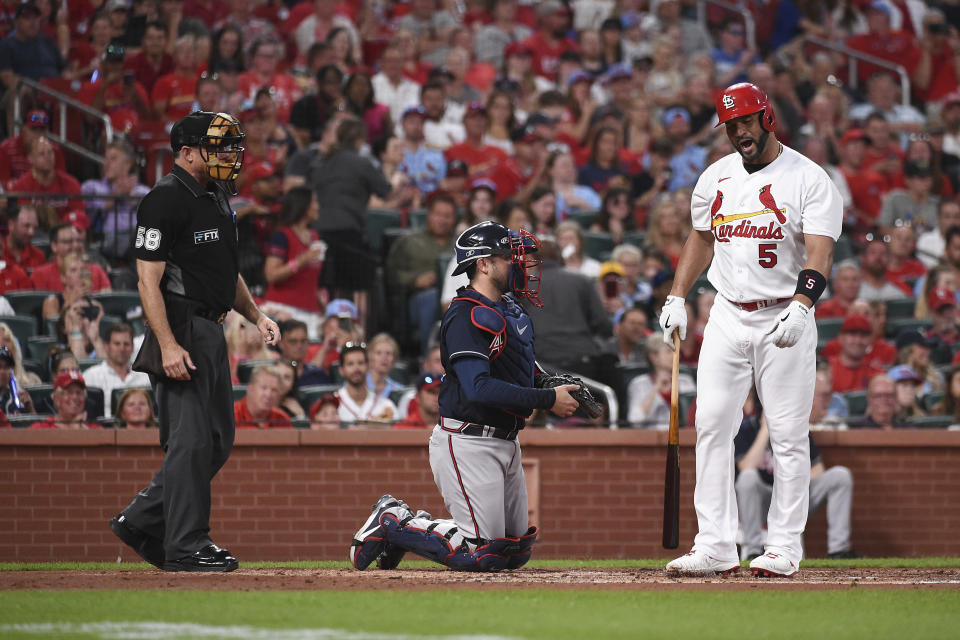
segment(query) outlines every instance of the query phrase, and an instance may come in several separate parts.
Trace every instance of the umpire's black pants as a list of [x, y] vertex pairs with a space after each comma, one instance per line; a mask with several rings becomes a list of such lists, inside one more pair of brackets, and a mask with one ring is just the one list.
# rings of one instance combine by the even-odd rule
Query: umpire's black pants
[[222, 325], [194, 316], [191, 321], [191, 346], [185, 345], [196, 368], [189, 381], [150, 378], [157, 401], [161, 446], [165, 452], [163, 463], [148, 487], [140, 491], [123, 513], [131, 524], [146, 533], [164, 540], [166, 558], [170, 561], [192, 554], [212, 542], [209, 533], [211, 495], [210, 482], [227, 460], [232, 448], [235, 431], [230, 370]]

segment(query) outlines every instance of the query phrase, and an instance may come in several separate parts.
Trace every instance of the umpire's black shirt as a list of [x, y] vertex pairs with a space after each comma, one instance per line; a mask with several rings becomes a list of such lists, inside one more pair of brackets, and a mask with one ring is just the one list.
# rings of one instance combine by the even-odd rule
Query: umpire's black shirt
[[167, 261], [160, 289], [198, 301], [215, 312], [225, 312], [234, 305], [239, 270], [236, 224], [224, 189], [213, 180], [203, 187], [183, 168], [174, 164], [173, 171], [159, 180], [155, 186], [140, 202], [137, 215], [137, 232], [133, 254], [135, 258], [148, 261]]

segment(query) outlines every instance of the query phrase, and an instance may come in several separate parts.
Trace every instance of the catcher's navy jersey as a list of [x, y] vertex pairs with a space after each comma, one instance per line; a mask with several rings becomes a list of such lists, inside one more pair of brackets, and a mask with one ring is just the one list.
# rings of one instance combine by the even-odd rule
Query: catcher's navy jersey
[[439, 399], [440, 416], [505, 429], [523, 429], [525, 418], [535, 409], [549, 409], [555, 402], [555, 392], [551, 389], [533, 389], [535, 366], [533, 326], [530, 319], [520, 306], [507, 296], [496, 302], [490, 300], [472, 288], [467, 287], [459, 290], [442, 320], [440, 334], [442, 364], [446, 370]]

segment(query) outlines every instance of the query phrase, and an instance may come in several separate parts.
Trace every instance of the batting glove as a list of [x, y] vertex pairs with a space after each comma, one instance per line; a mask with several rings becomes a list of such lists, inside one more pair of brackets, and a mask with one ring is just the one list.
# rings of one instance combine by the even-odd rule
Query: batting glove
[[799, 301], [793, 300], [783, 313], [779, 315], [767, 335], [773, 334], [773, 341], [776, 346], [782, 348], [788, 348], [794, 346], [801, 336], [806, 325], [806, 319], [810, 309]]
[[687, 316], [685, 306], [685, 298], [671, 295], [667, 297], [660, 314], [659, 321], [660, 326], [663, 332], [663, 338], [666, 344], [672, 349], [674, 348], [673, 339], [672, 337], [674, 329], [678, 330], [680, 339], [685, 339], [687, 326]]

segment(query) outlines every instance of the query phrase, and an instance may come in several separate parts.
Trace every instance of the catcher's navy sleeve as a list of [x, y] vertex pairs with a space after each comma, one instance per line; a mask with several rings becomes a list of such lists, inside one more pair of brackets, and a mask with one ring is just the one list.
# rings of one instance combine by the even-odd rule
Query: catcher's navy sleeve
[[461, 357], [453, 362], [453, 369], [469, 402], [504, 407], [513, 407], [527, 410], [538, 409], [550, 409], [556, 401], [556, 392], [552, 389], [538, 389], [519, 386], [490, 376], [488, 362], [481, 358]]

